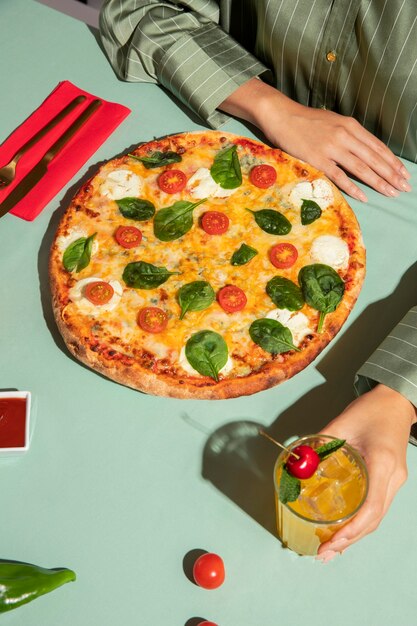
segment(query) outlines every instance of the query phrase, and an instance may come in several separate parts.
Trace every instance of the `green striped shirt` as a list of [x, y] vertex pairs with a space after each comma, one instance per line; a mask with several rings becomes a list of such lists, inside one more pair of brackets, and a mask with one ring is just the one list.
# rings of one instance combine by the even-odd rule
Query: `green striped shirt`
[[[213, 127], [221, 125], [228, 118], [216, 108], [242, 84], [255, 76], [261, 76], [287, 95], [305, 105], [327, 108], [358, 119], [363, 125], [389, 145], [394, 152], [407, 159], [417, 162], [417, 0], [238, 0], [174, 0], [167, 2], [152, 0], [106, 0], [101, 13], [100, 22], [102, 41], [115, 71], [123, 80], [159, 82]], [[398, 390], [417, 407], [417, 307], [410, 311], [359, 371], [356, 387], [358, 393], [363, 393], [379, 382]]]
[[254, 76], [261, 76], [287, 95], [305, 105], [328, 108], [348, 116], [354, 116], [370, 131], [381, 138], [396, 154], [412, 161], [417, 161], [417, 2], [413, 0], [238, 0], [175, 0], [164, 2], [153, 0], [106, 0], [100, 16], [100, 26], [103, 45], [118, 76], [127, 81], [154, 81], [160, 83], [214, 128], [220, 125], [228, 118], [216, 108], [242, 84]]
[[[394, 329], [389, 334], [361, 368], [358, 373], [355, 388], [358, 395], [366, 392], [373, 388], [377, 383], [381, 383], [399, 392], [409, 400], [417, 408], [417, 306], [411, 309]], [[417, 445], [417, 424], [412, 429], [411, 441]]]

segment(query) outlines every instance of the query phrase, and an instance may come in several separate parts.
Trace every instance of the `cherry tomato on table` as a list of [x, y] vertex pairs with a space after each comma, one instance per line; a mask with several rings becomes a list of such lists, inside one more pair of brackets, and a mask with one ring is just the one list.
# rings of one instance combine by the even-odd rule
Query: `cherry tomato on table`
[[209, 621], [202, 621], [204, 622], [200, 622], [197, 626], [216, 626], [218, 625], [213, 622]]
[[259, 188], [265, 189], [272, 186], [276, 182], [277, 176], [276, 170], [271, 166], [267, 164], [260, 164], [252, 168], [249, 175], [250, 182]]
[[92, 303], [96, 305], [103, 305], [109, 302], [114, 294], [114, 290], [112, 286], [108, 283], [104, 281], [95, 281], [87, 284], [84, 289], [84, 296]]
[[162, 332], [166, 328], [168, 321], [168, 317], [165, 311], [164, 311], [158, 307], [143, 307], [139, 312], [137, 321], [140, 327], [147, 332], [153, 333], [157, 333]]
[[238, 287], [234, 285], [227, 285], [220, 289], [217, 295], [217, 299], [220, 305], [226, 312], [231, 313], [237, 312], [241, 310], [245, 307], [247, 303], [247, 299], [246, 295], [244, 291]]
[[208, 234], [214, 235], [219, 234], [223, 234], [228, 230], [229, 226], [229, 219], [226, 214], [218, 211], [208, 211], [203, 214], [201, 221], [201, 225], [204, 231]]
[[131, 248], [135, 247], [141, 243], [142, 237], [142, 232], [138, 228], [131, 226], [119, 226], [115, 233], [115, 238], [117, 242], [120, 245], [125, 248]]
[[293, 244], [285, 242], [277, 244], [272, 247], [269, 252], [269, 258], [272, 264], [276, 267], [280, 269], [286, 269], [292, 267], [296, 261], [298, 257], [298, 253], [297, 249]]
[[217, 554], [211, 553], [205, 553], [196, 560], [193, 567], [193, 576], [196, 584], [205, 589], [214, 589], [220, 586], [225, 581], [225, 570], [223, 560]]
[[168, 169], [160, 174], [157, 180], [159, 188], [166, 193], [173, 194], [182, 191], [186, 185], [187, 181], [186, 175], [180, 170], [172, 169]]

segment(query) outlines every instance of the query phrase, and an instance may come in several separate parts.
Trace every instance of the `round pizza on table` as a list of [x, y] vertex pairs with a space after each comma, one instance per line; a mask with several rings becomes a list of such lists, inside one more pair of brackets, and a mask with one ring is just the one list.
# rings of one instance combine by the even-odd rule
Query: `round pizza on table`
[[80, 361], [117, 382], [151, 394], [181, 398], [222, 399], [252, 394], [283, 382], [307, 366], [333, 338], [347, 318], [359, 294], [365, 273], [365, 251], [357, 219], [339, 190], [315, 168], [259, 141], [218, 131], [203, 131], [177, 134], [145, 143], [126, 155], [110, 160], [78, 191], [61, 220], [51, 249], [50, 272], [53, 308], [57, 324], [71, 353]]

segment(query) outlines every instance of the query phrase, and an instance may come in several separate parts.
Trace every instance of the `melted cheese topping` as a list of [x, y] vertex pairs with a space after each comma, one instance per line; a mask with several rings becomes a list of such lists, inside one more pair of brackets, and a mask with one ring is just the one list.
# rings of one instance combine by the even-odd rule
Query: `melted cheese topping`
[[114, 291], [111, 299], [106, 304], [97, 305], [93, 303], [84, 296], [84, 289], [88, 283], [104, 280], [102, 278], [96, 277], [89, 277], [78, 281], [71, 289], [69, 294], [71, 299], [77, 306], [81, 312], [87, 315], [94, 315], [109, 311], [113, 311], [119, 304], [123, 291], [122, 285], [116, 280], [110, 280], [108, 281]]
[[225, 198], [231, 196], [237, 189], [224, 189], [212, 178], [209, 168], [201, 167], [191, 176], [187, 183], [187, 190], [195, 199], [212, 198]]
[[[188, 374], [195, 376], [201, 375], [192, 367], [187, 358], [185, 352], [185, 345], [181, 350], [178, 360], [179, 366]], [[219, 371], [220, 374], [226, 375], [232, 372], [233, 368], [233, 361], [229, 356], [225, 365]]]
[[313, 262], [325, 264], [330, 266], [337, 270], [347, 268], [349, 261], [349, 248], [346, 242], [339, 237], [331, 235], [323, 235], [318, 237], [313, 241], [311, 249], [311, 258]]
[[100, 194], [114, 200], [121, 199], [127, 197], [136, 197], [140, 195], [142, 190], [142, 182], [141, 178], [130, 170], [124, 169], [117, 169], [119, 170], [110, 171], [103, 182], [100, 186]]
[[326, 209], [334, 200], [334, 196], [332, 186], [327, 180], [319, 178], [310, 182], [308, 181], [296, 184], [289, 193], [289, 200], [298, 207], [301, 207], [303, 200], [310, 200], [314, 201], [319, 205], [321, 209]]
[[309, 320], [305, 314], [298, 312], [294, 313], [284, 309], [277, 309], [277, 308], [270, 311], [266, 316], [267, 318], [274, 319], [282, 324], [290, 330], [293, 338], [294, 345], [299, 346], [303, 339], [308, 335], [313, 333], [313, 332], [309, 324]]
[[[73, 228], [67, 235], [58, 237], [57, 241], [57, 245], [60, 251], [64, 253], [67, 248], [72, 243], [81, 238], [87, 238], [93, 233], [88, 233], [86, 229], [81, 228]], [[97, 253], [99, 245], [95, 237], [92, 244], [92, 254]]]
[[[296, 314], [272, 309], [273, 304], [265, 290], [266, 283], [277, 274], [296, 282], [300, 268], [317, 258], [344, 269], [349, 259], [342, 236], [340, 219], [334, 205], [325, 202], [335, 202], [331, 184], [306, 171], [307, 180], [300, 183], [300, 169], [277, 162], [276, 152], [266, 148], [257, 155], [244, 145], [237, 146], [244, 183], [230, 194], [213, 186], [207, 176], [215, 155], [228, 144], [218, 142], [210, 145], [196, 141], [196, 145], [188, 148], [174, 167], [183, 171], [189, 180], [184, 192], [171, 195], [162, 192], [157, 185], [157, 177], [164, 168], [146, 169], [140, 161], [127, 156], [105, 165], [90, 183], [92, 190], [82, 210], [69, 212], [66, 224], [67, 231], [73, 234], [97, 232], [98, 249], [85, 269], [70, 276], [77, 283], [69, 290], [69, 301], [65, 309], [66, 318], [86, 314], [86, 334], [95, 332], [94, 320], [102, 320], [99, 337], [125, 354], [134, 358], [146, 351], [153, 355], [158, 371], [199, 376], [184, 359], [184, 346], [189, 336], [200, 330], [212, 330], [220, 334], [226, 342], [230, 358], [222, 373], [225, 377], [246, 376], [271, 361], [271, 355], [252, 342], [248, 329], [254, 320], [268, 316], [277, 319], [289, 327], [297, 343], [317, 328], [318, 313], [306, 305]], [[193, 202], [201, 196], [208, 199], [194, 210], [192, 229], [179, 239], [169, 242], [160, 242], [153, 232], [153, 219], [138, 221], [124, 218], [114, 200], [124, 196], [137, 196], [153, 203], [157, 211], [181, 199]], [[232, 314], [226, 313], [215, 300], [207, 310], [187, 312], [181, 321], [177, 294], [181, 286], [196, 280], [208, 281], [216, 293], [225, 285], [235, 285], [243, 289], [247, 297], [247, 304], [242, 311]], [[127, 263], [142, 261], [179, 273], [169, 277], [161, 286], [151, 290], [129, 288], [123, 283], [122, 275]], [[102, 280], [117, 281], [116, 305], [96, 307], [80, 295], [85, 281], [97, 280], [97, 275]], [[292, 228], [286, 236], [275, 236], [262, 231], [247, 208], [258, 210], [267, 208], [279, 211], [290, 221]], [[137, 324], [138, 311], [145, 306], [158, 306], [167, 313], [168, 323], [165, 331], [154, 335], [143, 330]], [[294, 244], [298, 251], [298, 259], [291, 269], [278, 270], [271, 264], [268, 253], [272, 246], [282, 241]], [[227, 214], [231, 225], [223, 235], [208, 235], [200, 226], [200, 216], [208, 210], [221, 211]], [[278, 175], [276, 185], [267, 189], [256, 188], [249, 180], [250, 168], [259, 163], [268, 163], [274, 166]], [[296, 197], [300, 198], [311, 197], [327, 207], [320, 218], [306, 227], [301, 224], [299, 202]], [[114, 234], [119, 225], [130, 225], [140, 229], [143, 236], [138, 248], [124, 249], [115, 241]], [[230, 259], [243, 242], [258, 250], [258, 254], [246, 265], [232, 267]], [[329, 250], [325, 236], [341, 243], [330, 247], [332, 253], [324, 259], [322, 249]], [[55, 260], [57, 267], [62, 267], [61, 244]], [[341, 263], [340, 249], [345, 249]], [[291, 202], [287, 193], [292, 189]]]

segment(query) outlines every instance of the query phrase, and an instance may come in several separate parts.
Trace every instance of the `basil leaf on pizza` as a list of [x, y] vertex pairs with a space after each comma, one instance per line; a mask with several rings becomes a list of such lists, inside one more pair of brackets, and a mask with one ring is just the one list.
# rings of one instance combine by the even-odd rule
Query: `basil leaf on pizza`
[[247, 208], [248, 211], [253, 214], [256, 222], [263, 231], [273, 235], [286, 235], [292, 230], [292, 226], [289, 220], [280, 212], [272, 209], [263, 209], [255, 211]]
[[182, 158], [179, 154], [173, 151], [169, 151], [163, 152], [159, 151], [155, 151], [145, 156], [139, 156], [129, 153], [128, 157], [129, 156], [133, 158], [142, 162], [144, 166], [148, 169], [152, 169], [161, 167], [175, 163], [181, 162]]
[[252, 341], [271, 354], [277, 354], [294, 350], [299, 351], [299, 349], [294, 345], [291, 331], [281, 323], [273, 319], [265, 318], [261, 318], [253, 322], [250, 327], [249, 332]]
[[322, 331], [323, 323], [326, 315], [331, 312], [335, 311], [341, 301], [344, 294], [345, 284], [337, 272], [330, 266], [323, 264], [312, 264], [302, 268], [299, 273], [298, 278], [306, 303], [313, 308], [320, 312], [319, 322], [317, 330], [318, 334]]
[[186, 234], [193, 227], [193, 212], [196, 207], [206, 201], [206, 197], [194, 203], [186, 201], [177, 201], [171, 206], [159, 210], [154, 219], [154, 235], [160, 240], [166, 242], [175, 240]]
[[66, 249], [63, 255], [63, 264], [66, 270], [70, 272], [75, 270], [79, 272], [87, 267], [90, 263], [93, 241], [97, 233], [95, 233], [88, 237], [83, 237], [79, 238], [70, 244]]
[[244, 265], [248, 263], [253, 258], [258, 254], [258, 251], [254, 248], [244, 243], [232, 254], [231, 260], [231, 265], [238, 266]]
[[[62, 217], [52, 246], [49, 266], [54, 317], [70, 352], [84, 364], [116, 381], [146, 393], [186, 399], [224, 399], [253, 394], [284, 382], [310, 364], [341, 328], [357, 299], [365, 273], [365, 253], [358, 223], [351, 208], [334, 184], [310, 165], [254, 139], [206, 129], [154, 139], [98, 166], [96, 175], [79, 189]], [[332, 310], [331, 321], [319, 335], [326, 314]], [[161, 184], [173, 172], [171, 187]], [[177, 176], [185, 185], [173, 185]]]
[[138, 289], [153, 289], [166, 282], [171, 275], [178, 274], [180, 272], [171, 272], [164, 267], [159, 267], [143, 261], [131, 262], [124, 269], [122, 277], [126, 285]]
[[301, 221], [302, 225], [308, 225], [312, 223], [321, 217], [322, 211], [319, 205], [315, 201], [307, 199], [303, 199], [301, 206]]
[[116, 199], [116, 202], [122, 215], [126, 218], [138, 221], [146, 221], [152, 218], [155, 213], [155, 207], [153, 203], [144, 199], [132, 197], [127, 197], [120, 199]]
[[212, 304], [215, 299], [215, 292], [208, 281], [194, 281], [184, 285], [179, 289], [178, 296], [178, 300], [181, 310], [180, 319], [183, 319], [185, 315], [188, 311], [199, 311], [207, 309]]
[[202, 330], [192, 335], [188, 340], [185, 347], [185, 356], [192, 367], [199, 373], [204, 376], [208, 376], [212, 378], [217, 382], [219, 379], [219, 371], [226, 365], [228, 358], [228, 350], [226, 342], [220, 334], [210, 330]]
[[301, 309], [304, 305], [304, 298], [300, 287], [294, 283], [289, 279], [282, 276], [275, 276], [266, 284], [266, 291], [273, 302], [279, 309], [286, 309], [290, 311], [296, 311]]
[[215, 182], [225, 189], [234, 189], [238, 187], [242, 184], [242, 174], [236, 145], [232, 145], [232, 146], [223, 150], [216, 155], [210, 170], [211, 175]]

